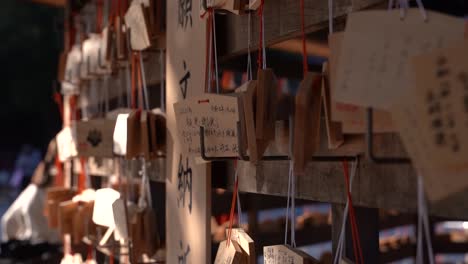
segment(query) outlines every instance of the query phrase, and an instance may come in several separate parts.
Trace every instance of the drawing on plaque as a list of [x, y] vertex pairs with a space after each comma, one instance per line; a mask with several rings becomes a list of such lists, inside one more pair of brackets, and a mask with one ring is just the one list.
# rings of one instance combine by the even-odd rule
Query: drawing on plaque
[[182, 154], [180, 156], [179, 167], [179, 169], [177, 175], [178, 183], [177, 183], [179, 195], [177, 199], [177, 203], [179, 208], [181, 207], [184, 208], [185, 206], [185, 201], [187, 192], [188, 193], [189, 199], [188, 203], [188, 207], [189, 213], [191, 213], [192, 207], [192, 168], [189, 167], [189, 165], [188, 156], [186, 159], [186, 165], [184, 169]]
[[189, 24], [191, 28], [192, 26], [192, 0], [177, 0], [179, 1], [178, 6], [178, 25], [182, 27], [185, 30]]
[[95, 129], [91, 129], [93, 130], [90, 130], [87, 137], [87, 141], [94, 147], [98, 146], [99, 144], [102, 140], [102, 134], [99, 130]]
[[186, 71], [185, 75], [183, 76], [179, 82], [181, 92], [184, 99], [186, 98], [188, 85], [188, 81], [190, 78], [190, 71], [188, 70], [187, 69], [186, 61], [184, 59], [183, 64], [184, 71]]

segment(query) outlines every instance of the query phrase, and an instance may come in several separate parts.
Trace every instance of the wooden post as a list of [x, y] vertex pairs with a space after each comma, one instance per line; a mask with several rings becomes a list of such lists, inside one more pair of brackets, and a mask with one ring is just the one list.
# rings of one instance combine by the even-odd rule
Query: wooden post
[[167, 1], [167, 45], [166, 68], [167, 91], [166, 95], [167, 115], [167, 124], [168, 132], [167, 136], [166, 187], [166, 263], [209, 263], [211, 259], [211, 235], [210, 228], [211, 206], [211, 175], [210, 166], [205, 163], [197, 163], [193, 158], [189, 158], [180, 141], [175, 118], [174, 103], [195, 96], [204, 94], [205, 80], [205, 71], [207, 38], [206, 33], [207, 26], [206, 21], [201, 17], [199, 0], [182, 1]]

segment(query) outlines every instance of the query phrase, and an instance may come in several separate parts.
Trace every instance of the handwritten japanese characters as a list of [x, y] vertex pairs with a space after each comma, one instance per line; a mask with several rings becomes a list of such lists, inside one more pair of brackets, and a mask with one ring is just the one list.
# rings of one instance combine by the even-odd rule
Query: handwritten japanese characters
[[393, 119], [398, 126], [402, 140], [415, 166], [424, 178], [428, 199], [435, 201], [443, 199], [468, 187], [468, 182], [465, 175], [468, 171], [467, 161], [468, 153], [468, 141], [465, 136], [468, 131], [468, 123], [466, 79], [468, 71], [468, 53], [466, 49], [467, 41], [461, 41], [451, 47], [430, 52], [413, 58], [410, 64], [413, 80], [413, 84], [405, 100], [392, 110]]
[[178, 2], [178, 25], [185, 30], [188, 26], [192, 27], [193, 23], [192, 18], [192, 0], [177, 0]]
[[180, 139], [174, 104], [204, 94], [205, 86], [206, 32], [206, 19], [201, 18], [199, 9], [202, 5], [201, 0], [174, 0], [166, 2], [167, 8], [167, 22], [166, 31], [171, 33], [166, 35], [166, 77], [167, 85], [166, 94], [167, 116], [166, 123], [167, 129], [166, 140], [167, 153], [166, 166], [166, 207], [167, 219], [171, 219], [166, 223], [166, 259], [167, 263], [187, 264], [192, 263], [209, 263], [211, 259], [211, 238], [210, 227], [211, 205], [211, 175], [209, 167], [205, 164], [197, 163], [192, 156], [187, 154], [187, 144]]
[[[178, 206], [183, 208], [187, 205], [190, 214], [192, 210], [192, 170], [189, 166], [188, 158], [185, 159], [185, 167], [183, 160], [182, 155], [180, 155], [179, 168], [177, 175], [177, 186], [179, 194], [177, 201]], [[188, 195], [188, 201], [186, 205], [185, 200]]]
[[449, 16], [434, 12], [427, 12], [430, 19], [426, 21], [422, 18], [418, 9], [409, 9], [404, 20], [400, 20], [398, 10], [392, 11], [370, 11], [358, 12], [349, 14], [338, 64], [336, 85], [332, 95], [337, 101], [357, 105], [388, 109], [395, 105], [405, 94], [410, 84], [408, 65], [410, 57], [438, 48], [443, 48], [453, 42], [462, 40], [464, 31], [464, 21], [459, 18]]
[[183, 64], [183, 68], [185, 72], [183, 77], [181, 78], [179, 82], [180, 90], [184, 99], [186, 98], [187, 94], [188, 83], [190, 78], [190, 72], [187, 67], [186, 61], [184, 59]]
[[267, 264], [312, 264], [319, 262], [313, 258], [300, 250], [295, 248], [293, 248], [287, 245], [275, 245], [273, 246], [268, 246], [264, 247], [264, 263]]
[[185, 248], [182, 240], [179, 241], [180, 249], [180, 254], [178, 256], [178, 264], [187, 264], [188, 262], [188, 257], [190, 253], [190, 246], [188, 245], [187, 244]]
[[205, 150], [206, 156], [238, 156], [237, 124], [239, 120], [238, 101], [238, 97], [212, 94], [206, 94], [204, 95], [184, 100], [174, 104], [174, 109], [176, 116], [177, 127], [179, 131], [179, 136], [186, 153], [191, 157], [195, 157], [200, 156], [201, 151], [200, 136], [200, 127], [204, 128]]
[[456, 46], [416, 57], [412, 61], [412, 69], [414, 70], [415, 98], [423, 126], [423, 133], [427, 135], [426, 139], [430, 144], [430, 150], [434, 152], [430, 162], [434, 167], [450, 169], [448, 168], [457, 169], [461, 167], [467, 167], [468, 155], [468, 140], [465, 140], [468, 130], [468, 61], [463, 58], [468, 58], [468, 53], [466, 49], [467, 41], [462, 41]]

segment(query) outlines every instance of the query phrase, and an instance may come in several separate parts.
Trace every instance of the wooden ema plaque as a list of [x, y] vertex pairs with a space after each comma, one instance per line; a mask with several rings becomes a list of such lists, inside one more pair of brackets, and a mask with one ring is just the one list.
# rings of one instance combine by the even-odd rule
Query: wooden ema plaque
[[275, 126], [277, 106], [277, 82], [273, 72], [271, 69], [260, 69], [258, 72], [258, 77], [256, 89], [256, 107], [255, 111], [256, 117], [255, 119], [257, 144], [257, 151], [258, 158], [262, 157], [270, 141], [274, 140], [275, 136]]
[[[239, 106], [241, 117], [240, 116], [241, 124], [241, 132], [244, 134], [240, 135], [244, 138], [244, 146], [239, 146], [242, 150], [247, 148], [250, 156], [250, 161], [255, 165], [261, 157], [259, 157], [257, 146], [256, 130], [255, 128], [254, 103], [257, 84], [257, 81], [249, 81], [240, 87], [236, 89], [236, 93], [239, 93], [240, 103], [240, 108]], [[261, 140], [257, 143], [262, 144]]]
[[166, 263], [211, 263], [211, 234], [210, 229], [211, 207], [211, 177], [209, 167], [203, 163], [198, 163], [184, 153], [182, 144], [179, 140], [173, 104], [188, 98], [203, 95], [205, 86], [205, 72], [207, 28], [206, 20], [200, 17], [201, 2], [197, 0], [184, 0], [180, 1], [167, 1], [167, 45], [166, 68], [167, 92], [166, 96], [167, 114], [167, 151], [166, 168], [167, 172], [166, 185]]
[[466, 110], [468, 105], [468, 64], [466, 59], [468, 55], [466, 50], [467, 40], [454, 43], [450, 47], [436, 50], [422, 54], [411, 59], [410, 65], [414, 79], [413, 85], [400, 105], [392, 111], [402, 139], [415, 167], [421, 174], [425, 181], [425, 188], [428, 198], [433, 201], [449, 200], [468, 188], [468, 182], [465, 176], [468, 171], [467, 161], [468, 143], [466, 136], [468, 130]]
[[115, 121], [111, 120], [103, 119], [97, 119], [95, 120], [85, 121], [81, 121], [77, 122], [76, 126], [77, 134], [77, 150], [79, 156], [88, 157], [94, 156], [95, 157], [113, 157], [113, 134], [115, 125]]
[[314, 153], [318, 150], [320, 143], [320, 126], [321, 104], [322, 97], [321, 92], [321, 88], [322, 76], [314, 73], [308, 72], [301, 83], [296, 96], [294, 127], [294, 168], [296, 173], [303, 174], [305, 169], [306, 164], [312, 157]]
[[286, 263], [295, 264], [317, 264], [319, 263], [316, 259], [297, 248], [293, 248], [288, 245], [275, 245], [273, 246], [268, 246], [264, 247], [264, 264], [282, 264]]
[[[340, 57], [342, 41], [344, 36], [344, 32], [340, 32], [329, 35], [330, 56], [328, 66], [327, 76], [330, 93], [330, 115], [333, 122], [340, 122], [341, 124], [343, 133], [350, 134], [361, 134], [366, 132], [366, 111], [365, 107], [340, 102], [331, 96], [332, 95], [336, 85], [336, 73], [339, 66], [338, 63]], [[375, 109], [373, 116], [373, 132], [378, 133], [395, 132], [396, 130], [393, 124], [390, 113], [386, 111]]]
[[410, 84], [409, 58], [433, 49], [445, 47], [451, 43], [462, 40], [464, 36], [464, 19], [427, 10], [428, 19], [424, 21], [418, 8], [409, 8], [406, 13], [404, 20], [400, 19], [400, 10], [375, 10], [352, 12], [348, 16], [339, 59], [333, 97], [340, 102], [389, 110], [403, 98]]
[[322, 102], [325, 118], [325, 123], [328, 141], [328, 147], [331, 149], [335, 149], [344, 143], [344, 140], [342, 130], [342, 126], [340, 122], [333, 121], [331, 117], [331, 103], [329, 79], [328, 63], [324, 63], [322, 71], [323, 73], [321, 95], [322, 93]]
[[227, 246], [227, 240], [220, 242], [218, 249], [214, 263], [215, 264], [242, 264], [245, 262], [242, 262], [243, 255], [242, 251], [240, 247], [236, 241], [230, 241], [229, 246]]
[[[242, 251], [242, 263], [247, 264], [255, 264], [256, 262], [255, 245], [253, 239], [246, 233], [244, 229], [240, 228], [233, 228], [231, 232], [231, 241], [235, 241], [239, 246]], [[228, 236], [229, 230], [228, 228], [226, 231], [226, 236]]]

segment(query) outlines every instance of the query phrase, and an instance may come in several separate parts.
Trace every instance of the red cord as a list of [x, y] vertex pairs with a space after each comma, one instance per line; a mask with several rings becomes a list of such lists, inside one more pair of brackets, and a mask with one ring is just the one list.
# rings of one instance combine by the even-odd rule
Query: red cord
[[77, 185], [78, 191], [78, 193], [80, 193], [84, 191], [86, 187], [85, 184], [86, 186], [86, 159], [83, 157], [80, 158], [81, 171], [79, 175], [78, 182], [78, 187]]
[[[232, 230], [234, 219], [234, 215], [236, 203], [238, 188], [238, 177], [235, 182], [233, 192], [231, 206], [229, 222], [229, 226], [227, 238], [227, 244], [225, 245], [229, 246], [231, 239]], [[236, 171], [237, 169], [237, 161], [234, 161], [234, 165]]]
[[59, 92], [55, 92], [53, 96], [53, 98], [59, 109], [59, 111], [61, 118], [62, 122], [64, 121], [63, 108], [63, 100], [61, 94]]
[[102, 0], [96, 0], [96, 32], [100, 32], [102, 29], [103, 12], [102, 9], [103, 9], [102, 4], [103, 6]]
[[306, 44], [305, 24], [305, 9], [304, 0], [300, 0], [301, 9], [300, 7], [301, 15], [301, 24], [302, 36], [302, 40], [303, 60], [303, 64], [304, 78], [308, 71], [307, 53]]
[[258, 10], [259, 22], [259, 41], [258, 54], [258, 58], [257, 62], [258, 64], [258, 68], [261, 69], [263, 68], [263, 44], [264, 46], [263, 39], [263, 25], [264, 21], [263, 18], [264, 0], [261, 0], [261, 3]]
[[360, 242], [360, 236], [359, 231], [356, 220], [355, 213], [350, 190], [351, 186], [350, 183], [348, 165], [347, 161], [343, 161], [342, 166], [343, 164], [343, 169], [345, 178], [346, 186], [347, 197], [349, 204], [349, 214], [352, 234], [353, 240], [353, 247], [355, 258], [355, 260], [356, 264], [363, 263], [365, 263], [364, 262], [361, 245]]
[[77, 96], [75, 95], [71, 96], [70, 95], [69, 100], [70, 112], [69, 121], [76, 120], [78, 119], [77, 104]]
[[62, 164], [59, 159], [58, 155], [56, 155], [55, 161], [56, 173], [54, 185], [57, 187], [63, 187], [64, 185], [64, 180], [63, 173]]
[[87, 260], [92, 260], [93, 258], [93, 247], [92, 245], [88, 245]]

